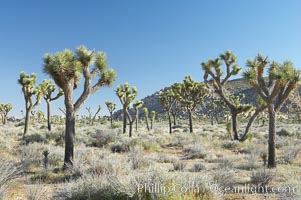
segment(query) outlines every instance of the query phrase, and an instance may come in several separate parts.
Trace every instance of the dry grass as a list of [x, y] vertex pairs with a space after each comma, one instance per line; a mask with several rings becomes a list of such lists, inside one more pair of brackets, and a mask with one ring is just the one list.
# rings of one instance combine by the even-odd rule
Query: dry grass
[[[0, 155], [3, 160], [2, 162], [22, 163], [22, 169], [26, 172], [19, 177], [13, 177], [6, 183], [4, 199], [87, 199], [101, 195], [102, 199], [124, 199], [128, 198], [139, 199], [248, 199], [275, 199], [301, 198], [300, 188], [301, 182], [301, 158], [299, 146], [301, 139], [300, 124], [278, 124], [276, 129], [279, 133], [276, 138], [278, 167], [272, 171], [273, 179], [269, 179], [268, 186], [287, 186], [296, 187], [296, 194], [287, 193], [261, 194], [230, 193], [226, 194], [210, 191], [210, 184], [218, 184], [222, 186], [236, 187], [246, 184], [266, 184], [263, 174], [267, 175], [266, 171], [262, 170], [263, 164], [261, 156], [267, 149], [267, 126], [255, 123], [251, 130], [254, 134], [252, 139], [243, 143], [229, 141], [225, 124], [221, 124], [212, 126], [205, 123], [196, 123], [194, 134], [186, 133], [186, 126], [183, 121], [183, 125], [177, 127], [177, 131], [171, 135], [167, 132], [168, 128], [166, 123], [156, 123], [155, 129], [149, 132], [141, 125], [138, 132], [133, 131], [133, 138], [128, 138], [128, 134], [121, 134], [120, 128], [110, 129], [109, 125], [77, 126], [75, 144], [75, 168], [70, 172], [62, 172], [61, 167], [63, 163], [64, 150], [62, 141], [63, 125], [55, 124], [51, 133], [37, 125], [31, 126], [26, 143], [22, 137], [22, 126], [17, 127], [11, 123], [5, 126], [0, 126]], [[149, 185], [153, 183], [160, 183], [167, 188], [173, 185], [182, 186], [188, 188], [188, 192], [179, 192], [167, 194], [137, 191], [139, 184]], [[49, 151], [49, 169], [43, 169], [42, 161], [44, 149]], [[197, 183], [201, 190], [196, 190], [197, 186], [190, 183]]]

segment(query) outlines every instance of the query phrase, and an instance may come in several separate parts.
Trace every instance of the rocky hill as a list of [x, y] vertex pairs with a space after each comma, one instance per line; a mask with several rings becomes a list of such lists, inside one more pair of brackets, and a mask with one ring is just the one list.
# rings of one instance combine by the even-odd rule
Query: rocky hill
[[[256, 105], [257, 101], [257, 95], [245, 79], [241, 78], [240, 79], [230, 80], [227, 84], [227, 91], [228, 91], [232, 94], [237, 94], [241, 93], [245, 94], [245, 98], [243, 99], [243, 103], [248, 103], [254, 105]], [[156, 113], [164, 113], [163, 111], [157, 95], [159, 91], [157, 92], [142, 99], [141, 99], [144, 103], [143, 107], [147, 107], [150, 111], [156, 111]], [[291, 104], [301, 104], [301, 98], [300, 100], [301, 92], [301, 86], [299, 86], [290, 96], [290, 97], [284, 104], [281, 110], [283, 112], [288, 112], [288, 105]], [[119, 110], [114, 113], [114, 118], [118, 118], [120, 119], [122, 114], [122, 110]], [[169, 89], [171, 87], [165, 87], [163, 90]], [[143, 116], [142, 112], [140, 115]]]

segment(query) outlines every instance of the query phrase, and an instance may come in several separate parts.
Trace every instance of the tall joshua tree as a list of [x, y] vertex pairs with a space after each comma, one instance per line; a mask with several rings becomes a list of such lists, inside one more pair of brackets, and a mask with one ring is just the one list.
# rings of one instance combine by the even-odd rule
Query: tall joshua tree
[[[65, 50], [52, 55], [47, 53], [44, 57], [44, 72], [50, 75], [58, 86], [62, 89], [64, 93], [66, 113], [65, 130], [65, 146], [64, 169], [73, 166], [74, 152], [74, 147], [73, 142], [75, 134], [75, 114], [81, 107], [91, 94], [95, 93], [99, 89], [104, 86], [110, 86], [114, 83], [116, 74], [114, 70], [108, 70], [107, 67], [106, 55], [102, 52], [96, 52], [88, 50], [83, 45], [77, 48], [75, 53], [70, 50]], [[79, 86], [81, 74], [84, 76], [84, 85], [82, 93], [76, 101], [73, 100], [73, 91]], [[97, 76], [99, 76], [98, 80], [93, 85], [92, 82]]]
[[108, 101], [105, 102], [105, 103], [110, 114], [110, 120], [111, 128], [113, 128], [113, 113], [116, 108], [116, 104], [112, 102]]
[[0, 104], [0, 112], [2, 119], [2, 123], [5, 124], [6, 124], [7, 120], [8, 113], [12, 110], [12, 104], [10, 103], [6, 104]]
[[142, 112], [144, 113], [146, 125], [147, 126], [147, 130], [150, 131], [150, 129], [148, 119], [149, 112], [147, 107], [143, 107], [145, 108], [142, 108]]
[[[247, 62], [248, 70], [244, 72], [244, 77], [248, 80], [251, 85], [264, 103], [268, 110], [269, 118], [269, 122], [268, 157], [268, 167], [272, 168], [276, 167], [275, 136], [276, 113], [281, 107], [290, 94], [298, 85], [300, 78], [300, 72], [293, 68], [293, 64], [289, 61], [285, 61], [282, 65], [274, 61], [270, 62], [267, 58], [260, 54], [253, 60], [248, 60]], [[267, 76], [267, 81], [263, 78], [265, 70], [267, 70], [268, 78]]]
[[[206, 62], [201, 63], [203, 71], [205, 71], [204, 76], [204, 82], [209, 89], [213, 86], [212, 90], [219, 95], [221, 99], [225, 102], [231, 113], [232, 121], [232, 128], [235, 140], [239, 140], [237, 128], [237, 116], [241, 113], [249, 111], [253, 107], [250, 105], [241, 103], [234, 97], [226, 91], [226, 85], [228, 81], [231, 77], [236, 75], [240, 72], [241, 68], [236, 63], [237, 58], [232, 52], [228, 50], [217, 58], [215, 60], [211, 59]], [[224, 62], [226, 69], [226, 75], [223, 79], [223, 73], [221, 68]], [[208, 80], [209, 76], [213, 79]]]
[[41, 95], [44, 99], [47, 105], [47, 126], [49, 131], [51, 131], [51, 102], [58, 99], [59, 98], [63, 95], [63, 93], [62, 89], [60, 89], [55, 97], [52, 97], [52, 96], [56, 89], [56, 85], [54, 84], [53, 84], [52, 80], [44, 80], [43, 82], [36, 87], [36, 89]]
[[159, 99], [162, 106], [165, 112], [167, 113], [169, 122], [169, 133], [172, 134], [172, 127], [171, 112], [172, 108], [176, 102], [175, 94], [174, 93], [172, 89], [169, 89], [165, 91], [160, 91], [159, 94]]
[[[25, 72], [21, 72], [19, 77], [18, 82], [22, 87], [22, 91], [24, 96], [25, 104], [25, 116], [24, 135], [28, 132], [28, 131], [30, 116], [31, 111], [38, 105], [41, 97], [41, 95], [34, 89], [36, 81], [36, 74], [32, 73], [31, 75], [27, 75]], [[32, 98], [35, 94], [36, 95], [36, 99], [35, 103], [34, 103]]]
[[195, 109], [198, 104], [201, 103], [208, 92], [208, 90], [205, 84], [193, 81], [192, 77], [187, 75], [184, 79], [183, 83], [175, 83], [172, 87], [174, 93], [176, 98], [183, 106], [187, 112], [188, 113], [189, 121], [190, 133], [193, 133], [192, 113]]
[[120, 101], [123, 106], [123, 133], [127, 132], [126, 131], [127, 117], [127, 111], [129, 107], [134, 100], [137, 96], [138, 92], [136, 88], [137, 87], [132, 87], [127, 83], [123, 84], [125, 85], [120, 85], [117, 87], [116, 94], [118, 97]]

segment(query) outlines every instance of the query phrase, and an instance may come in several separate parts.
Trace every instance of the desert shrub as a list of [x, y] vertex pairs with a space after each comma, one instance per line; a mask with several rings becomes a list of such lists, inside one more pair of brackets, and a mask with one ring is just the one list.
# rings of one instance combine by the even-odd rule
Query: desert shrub
[[194, 164], [192, 169], [190, 170], [193, 172], [199, 172], [204, 170], [207, 168], [200, 162]]
[[240, 142], [236, 140], [232, 141], [225, 141], [222, 143], [222, 147], [226, 149], [232, 150], [238, 148], [240, 144]]
[[140, 143], [136, 144], [138, 145], [140, 144], [143, 148], [143, 149], [147, 151], [158, 152], [160, 150], [160, 146], [155, 140], [149, 139], [150, 140], [145, 140]]
[[113, 120], [112, 127], [113, 129], [117, 129], [122, 127], [122, 124], [117, 122], [114, 122]]
[[235, 179], [234, 179], [236, 172], [235, 174], [234, 170], [230, 169], [229, 170], [217, 169], [217, 170], [213, 172], [213, 179], [214, 183], [215, 183], [221, 188], [232, 188], [234, 183], [235, 183]]
[[37, 185], [28, 186], [24, 189], [26, 189], [26, 199], [29, 200], [45, 200], [49, 199], [47, 193], [47, 189], [40, 184], [35, 184]]
[[158, 159], [157, 157], [157, 162], [162, 163], [172, 163], [174, 158], [173, 158], [167, 154], [159, 154]]
[[130, 150], [130, 145], [128, 143], [124, 143], [119, 142], [112, 144], [110, 148], [112, 153], [120, 153], [129, 152]]
[[257, 170], [255, 170], [253, 171], [251, 177], [250, 182], [258, 188], [261, 190], [259, 191], [262, 192], [267, 192], [262, 190], [261, 189], [266, 188], [269, 184], [274, 178], [275, 176], [272, 172], [265, 168], [261, 168]]
[[138, 147], [134, 147], [130, 149], [129, 157], [129, 161], [131, 164], [131, 166], [133, 170], [140, 169], [144, 167], [146, 167], [150, 165], [150, 162], [144, 158], [142, 153], [143, 151], [143, 149]]
[[199, 143], [195, 143], [195, 144], [188, 146], [183, 149], [183, 153], [187, 156], [188, 156], [189, 159], [204, 159], [206, 157], [207, 153]]
[[105, 132], [101, 130], [97, 130], [89, 136], [93, 137], [92, 138], [91, 144], [90, 145], [94, 147], [102, 147], [114, 141], [115, 139], [115, 135], [111, 132]]
[[27, 146], [29, 143], [35, 143], [35, 142], [39, 143], [47, 141], [45, 140], [45, 136], [44, 138], [41, 134], [37, 133], [33, 133], [35, 134], [25, 135], [23, 138], [23, 140]]
[[[66, 184], [58, 190], [54, 192], [53, 199], [62, 200], [81, 200], [85, 199], [90, 200], [96, 200], [101, 199], [105, 200], [116, 199], [125, 200], [130, 197], [130, 195], [122, 193], [118, 191], [123, 189], [119, 183], [118, 179], [114, 177], [110, 179], [106, 179], [106, 177], [100, 177], [92, 175], [87, 175], [75, 181], [72, 181]], [[116, 189], [114, 185], [119, 185]]]
[[5, 194], [7, 191], [8, 187], [11, 182], [19, 177], [20, 177], [23, 172], [23, 167], [21, 164], [17, 164], [10, 161], [6, 161], [1, 159], [0, 162], [1, 163], [0, 168], [0, 199], [5, 196]]
[[65, 172], [55, 173], [47, 170], [43, 170], [35, 173], [30, 179], [31, 183], [48, 183], [46, 184], [62, 183], [68, 181], [72, 179], [76, 179], [79, 177], [78, 174], [72, 172]]
[[275, 133], [279, 136], [293, 136], [294, 135], [293, 132], [291, 132], [283, 128], [279, 131]]
[[285, 147], [290, 145], [290, 140], [286, 138], [284, 139], [285, 138], [281, 139], [283, 138], [277, 138], [275, 143], [275, 147], [278, 149]]
[[180, 172], [184, 171], [185, 167], [186, 167], [186, 163], [180, 160], [176, 159], [174, 159], [173, 162], [173, 169], [176, 171], [182, 171]]
[[301, 149], [299, 148], [301, 147], [295, 146], [291, 146], [287, 147], [287, 148], [283, 150], [282, 157], [284, 162], [289, 164], [293, 164], [293, 163], [295, 160], [297, 156]]
[[64, 131], [56, 131], [54, 132], [50, 132], [46, 133], [46, 139], [50, 144], [52, 140], [53, 142], [54, 140], [55, 145], [62, 146], [64, 145], [65, 134]]
[[259, 165], [257, 161], [257, 158], [260, 156], [259, 153], [255, 153], [255, 152], [250, 154], [245, 157], [243, 162], [237, 166], [238, 169], [247, 170], [251, 170], [255, 169], [259, 167]]
[[213, 179], [214, 183], [218, 185], [220, 187], [226, 188], [227, 187], [232, 188], [234, 183], [235, 183], [235, 179], [236, 171], [233, 169], [235, 160], [231, 159], [225, 159], [221, 161], [218, 166], [217, 169], [215, 169], [212, 175], [213, 175]]

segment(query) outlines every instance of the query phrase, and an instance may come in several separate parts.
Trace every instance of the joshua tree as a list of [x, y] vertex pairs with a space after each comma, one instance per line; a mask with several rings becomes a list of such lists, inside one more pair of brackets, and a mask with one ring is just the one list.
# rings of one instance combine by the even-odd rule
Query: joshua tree
[[145, 116], [145, 120], [147, 127], [148, 132], [150, 130], [149, 125], [148, 118], [149, 112], [147, 107], [143, 107], [145, 108], [142, 108], [142, 110]]
[[195, 109], [198, 104], [202, 102], [208, 91], [205, 84], [193, 81], [191, 76], [186, 76], [183, 82], [184, 83], [175, 83], [172, 87], [172, 88], [177, 100], [181, 103], [187, 112], [188, 113], [189, 121], [190, 133], [194, 132], [193, 131], [192, 113]]
[[[27, 75], [25, 72], [21, 72], [20, 75], [20, 79], [19, 77], [18, 82], [22, 87], [22, 91], [24, 96], [25, 104], [25, 116], [24, 135], [28, 132], [29, 121], [30, 119], [30, 114], [34, 107], [36, 107], [39, 103], [41, 96], [41, 94], [40, 94], [34, 89], [36, 81], [36, 74], [32, 73], [31, 75]], [[34, 104], [32, 99], [33, 95], [36, 95], [36, 101]]]
[[[137, 101], [133, 104], [134, 112], [134, 117], [132, 118], [130, 113], [128, 109], [126, 110], [129, 122], [129, 137], [132, 137], [132, 126], [135, 121], [137, 122], [138, 121], [139, 109], [140, 108], [142, 107], [143, 103], [143, 101]], [[138, 129], [138, 125], [136, 122], [136, 130]]]
[[176, 98], [174, 93], [172, 89], [169, 89], [165, 91], [160, 91], [159, 94], [159, 99], [162, 106], [164, 110], [167, 114], [169, 122], [169, 133], [172, 134], [172, 127], [171, 112], [172, 108], [176, 102]]
[[151, 114], [151, 129], [153, 129], [153, 127], [155, 120], [156, 116], [156, 112], [154, 111], [152, 111]]
[[40, 123], [44, 120], [45, 116], [44, 112], [40, 110], [39, 110], [35, 113], [37, 114], [38, 122]]
[[137, 96], [138, 92], [136, 88], [137, 87], [132, 87], [132, 89], [128, 83], [123, 84], [125, 85], [120, 85], [117, 87], [116, 94], [118, 97], [120, 101], [123, 106], [123, 133], [125, 133], [126, 132], [127, 116], [128, 109], [130, 105], [134, 100]]
[[[73, 143], [75, 132], [75, 114], [81, 107], [91, 94], [95, 93], [99, 89], [104, 86], [109, 86], [114, 83], [116, 75], [114, 70], [108, 70], [107, 67], [106, 55], [102, 52], [96, 52], [87, 50], [85, 46], [79, 46], [74, 54], [71, 50], [65, 50], [52, 55], [47, 53], [44, 57], [44, 72], [50, 75], [58, 86], [62, 89], [64, 93], [66, 113], [65, 140], [65, 148], [64, 169], [73, 166], [74, 152], [74, 147]], [[73, 99], [73, 90], [77, 88], [80, 82], [81, 73], [84, 78], [84, 85], [82, 93], [74, 103]], [[93, 86], [92, 84], [93, 80], [98, 76], [100, 76]], [[91, 72], [90, 69], [91, 65], [93, 64]]]
[[116, 104], [112, 102], [106, 101], [105, 103], [107, 107], [110, 114], [110, 120], [111, 128], [113, 128], [113, 113], [116, 108]]
[[58, 99], [59, 98], [63, 95], [63, 92], [61, 88], [55, 97], [52, 97], [52, 96], [56, 89], [56, 85], [52, 83], [52, 80], [44, 80], [43, 82], [36, 87], [36, 89], [41, 95], [44, 99], [47, 105], [47, 126], [49, 131], [51, 131], [51, 102]]
[[94, 124], [97, 114], [100, 112], [102, 107], [100, 106], [102, 105], [99, 105], [97, 110], [94, 115], [92, 119], [92, 126]]
[[36, 120], [35, 116], [36, 112], [37, 111], [33, 110], [31, 112], [33, 123], [34, 125], [35, 123], [35, 118]]
[[91, 107], [86, 107], [86, 109], [88, 112], [88, 117], [87, 117], [90, 125], [91, 123], [92, 125], [92, 114]]
[[0, 104], [0, 112], [2, 119], [2, 123], [5, 124], [6, 124], [7, 120], [8, 113], [12, 110], [12, 104], [10, 103], [6, 104]]
[[[216, 60], [211, 59], [207, 62], [204, 62], [201, 64], [204, 71], [205, 71], [204, 76], [204, 82], [209, 89], [213, 86], [212, 90], [219, 95], [221, 99], [225, 102], [231, 113], [232, 123], [232, 128], [235, 140], [239, 140], [237, 128], [237, 115], [241, 113], [249, 111], [253, 107], [247, 104], [243, 104], [230, 94], [226, 90], [226, 84], [231, 77], [236, 75], [240, 72], [241, 68], [236, 64], [237, 57], [230, 51], [226, 51], [225, 53], [220, 55], [220, 57], [215, 59]], [[223, 79], [223, 73], [221, 69], [223, 62], [226, 67], [226, 75]], [[208, 80], [209, 76], [211, 76], [212, 80]]]
[[179, 103], [175, 98], [175, 101], [170, 111], [171, 114], [173, 118], [173, 125], [177, 125], [177, 121], [176, 120], [178, 113], [182, 112], [181, 111], [181, 108]]
[[[245, 71], [244, 76], [249, 82], [259, 96], [265, 106], [268, 110], [269, 118], [269, 129], [268, 152], [268, 167], [272, 168], [276, 167], [275, 138], [275, 133], [276, 113], [281, 107], [290, 94], [298, 85], [300, 78], [300, 72], [293, 68], [293, 64], [289, 61], [285, 61], [282, 65], [274, 61], [270, 62], [267, 58], [260, 54], [253, 60], [248, 60], [247, 65], [249, 69]], [[266, 80], [264, 78], [264, 73], [266, 69], [268, 76]]]

